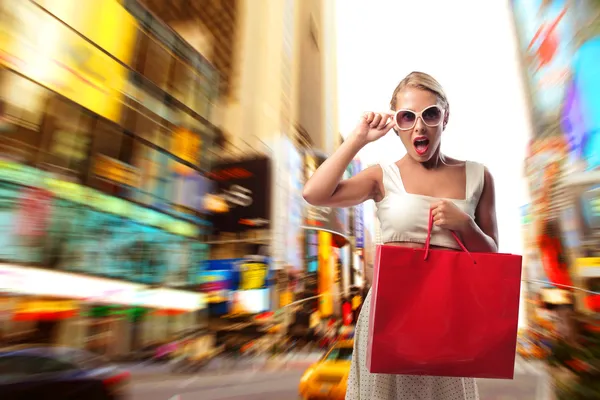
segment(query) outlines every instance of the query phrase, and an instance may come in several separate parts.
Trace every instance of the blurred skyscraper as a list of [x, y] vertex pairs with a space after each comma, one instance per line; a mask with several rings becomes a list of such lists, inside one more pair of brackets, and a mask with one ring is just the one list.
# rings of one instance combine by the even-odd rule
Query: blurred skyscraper
[[[220, 73], [221, 81], [219, 94], [212, 109], [211, 120], [222, 133], [223, 148], [217, 150], [212, 161], [218, 196], [228, 199], [227, 211], [215, 214], [213, 234], [209, 239], [212, 261], [207, 264], [208, 269], [222, 268], [222, 259], [238, 260], [253, 253], [257, 247], [266, 247], [270, 266], [271, 300], [269, 305], [262, 305], [255, 309], [276, 309], [295, 287], [293, 275], [303, 275], [308, 272], [307, 259], [312, 235], [305, 235], [306, 212], [301, 190], [306, 174], [307, 160], [315, 150], [320, 156], [330, 154], [339, 144], [337, 105], [337, 74], [334, 1], [304, 0], [260, 0], [188, 1], [140, 0], [146, 7], [166, 21], [177, 33], [206, 57]], [[340, 229], [332, 234], [342, 246], [347, 240], [348, 214], [333, 212], [330, 217], [341, 221]], [[253, 205], [241, 206], [231, 201], [241, 195], [250, 198]], [[266, 175], [258, 177], [257, 163], [267, 163]], [[231, 178], [230, 174], [244, 170], [247, 178]]]

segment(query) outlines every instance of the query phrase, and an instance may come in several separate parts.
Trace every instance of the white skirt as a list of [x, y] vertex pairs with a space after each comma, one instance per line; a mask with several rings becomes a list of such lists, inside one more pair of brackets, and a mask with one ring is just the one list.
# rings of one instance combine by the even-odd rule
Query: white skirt
[[366, 366], [366, 357], [368, 349], [368, 331], [371, 295], [370, 290], [365, 300], [356, 325], [352, 363], [347, 385], [346, 400], [478, 400], [479, 398], [476, 380], [472, 378], [464, 378], [375, 374], [370, 373]]

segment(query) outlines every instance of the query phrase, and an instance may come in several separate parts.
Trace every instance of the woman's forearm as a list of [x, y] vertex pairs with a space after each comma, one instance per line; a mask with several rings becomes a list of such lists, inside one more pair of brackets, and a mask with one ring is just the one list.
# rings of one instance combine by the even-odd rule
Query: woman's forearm
[[313, 174], [311, 178], [307, 181], [304, 187], [303, 194], [304, 198], [311, 204], [318, 204], [327, 201], [333, 194], [342, 178], [347, 167], [351, 162], [360, 150], [366, 143], [352, 134], [335, 152], [335, 153], [326, 160], [323, 163]]
[[461, 237], [467, 249], [473, 252], [479, 252], [498, 253], [498, 247], [494, 239], [483, 232], [473, 218], [470, 222], [460, 234]]

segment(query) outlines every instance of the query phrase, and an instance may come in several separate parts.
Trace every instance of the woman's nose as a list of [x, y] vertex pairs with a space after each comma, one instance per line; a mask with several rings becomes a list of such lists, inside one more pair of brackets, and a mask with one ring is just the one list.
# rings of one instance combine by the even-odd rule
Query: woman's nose
[[424, 122], [421, 117], [417, 117], [417, 119], [415, 123], [414, 130], [419, 131], [425, 130], [426, 128], [426, 124], [425, 126]]

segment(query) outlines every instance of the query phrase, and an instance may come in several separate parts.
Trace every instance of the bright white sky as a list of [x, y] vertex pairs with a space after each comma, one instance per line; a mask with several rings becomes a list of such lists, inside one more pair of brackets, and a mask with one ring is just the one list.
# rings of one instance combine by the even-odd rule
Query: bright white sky
[[[348, 136], [363, 111], [387, 110], [394, 87], [403, 77], [414, 70], [430, 73], [444, 86], [449, 98], [451, 112], [449, 125], [444, 134], [442, 149], [451, 156], [483, 162], [495, 176], [501, 251], [519, 253], [523, 251], [519, 207], [527, 203], [527, 192], [523, 177], [523, 162], [530, 135], [530, 126], [508, 1], [500, 0], [368, 0], [337, 0], [338, 75], [340, 130], [343, 136]], [[402, 157], [404, 149], [398, 138], [391, 132], [379, 141], [366, 147], [360, 154], [363, 163], [392, 162]]]
[[[501, 252], [523, 254], [524, 245], [519, 208], [528, 202], [523, 166], [527, 143], [532, 135], [508, 0], [337, 0], [337, 12], [338, 72], [340, 131], [346, 137], [364, 111], [387, 110], [393, 89], [404, 76], [417, 69], [435, 76], [444, 87], [449, 98], [451, 112], [449, 124], [443, 139], [443, 151], [454, 157], [482, 162], [487, 166], [495, 177], [497, 210]], [[359, 155], [363, 163], [392, 162], [402, 157], [404, 149], [398, 138], [391, 132], [377, 142], [369, 145]], [[373, 203], [368, 201], [365, 215], [373, 214]], [[525, 313], [521, 312], [519, 326], [526, 325]], [[367, 216], [365, 226], [373, 225]]]

